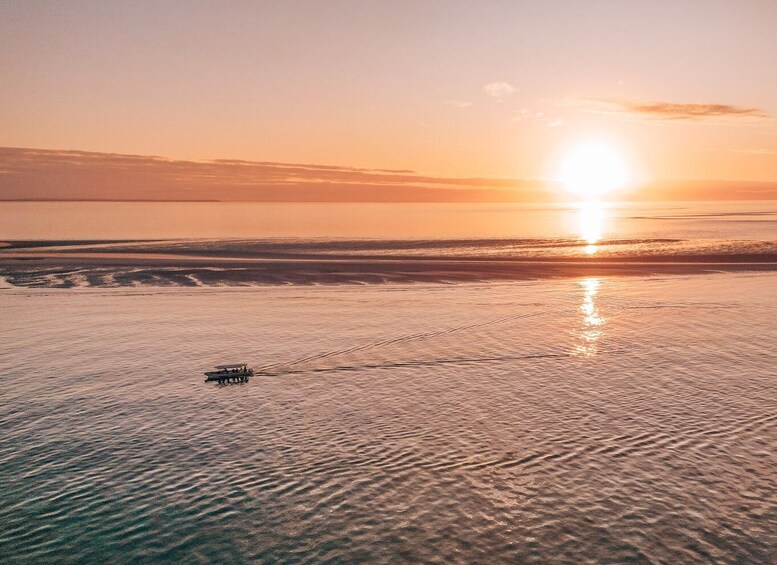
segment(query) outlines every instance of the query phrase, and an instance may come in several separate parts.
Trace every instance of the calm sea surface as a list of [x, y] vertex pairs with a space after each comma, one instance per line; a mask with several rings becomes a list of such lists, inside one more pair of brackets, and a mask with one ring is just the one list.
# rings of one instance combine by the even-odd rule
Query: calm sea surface
[[175, 202], [167, 203], [131, 202], [0, 202], [0, 239], [143, 239], [182, 238], [345, 238], [353, 239], [572, 238], [594, 239], [671, 237], [696, 238], [776, 239], [777, 233], [777, 201], [747, 202], [684, 202], [576, 204], [322, 204]]
[[[777, 552], [777, 274], [728, 274], [688, 276], [586, 278], [505, 283], [161, 288], [0, 288], [0, 563], [419, 562], [452, 563], [775, 563]], [[776, 241], [774, 203], [619, 212], [609, 217], [624, 230], [604, 236]], [[204, 383], [202, 372], [218, 362], [246, 362], [268, 373], [242, 385], [218, 386]], [[90, 223], [46, 235], [32, 224], [2, 224], [5, 238], [119, 237]], [[554, 237], [555, 223], [541, 230], [519, 221], [511, 237]], [[241, 237], [289, 236], [281, 233], [241, 233]], [[476, 237], [507, 236], [496, 229]], [[146, 237], [173, 235], [150, 230]]]

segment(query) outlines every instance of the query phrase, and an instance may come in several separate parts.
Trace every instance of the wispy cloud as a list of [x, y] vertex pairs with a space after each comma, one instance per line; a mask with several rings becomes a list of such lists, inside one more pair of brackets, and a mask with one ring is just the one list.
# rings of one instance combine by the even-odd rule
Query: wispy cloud
[[756, 155], [764, 155], [768, 156], [777, 155], [777, 149], [773, 148], [746, 148], [744, 149], [738, 149], [734, 151], [737, 153], [742, 153]]
[[564, 126], [566, 122], [561, 118], [546, 115], [543, 111], [532, 110], [527, 108], [523, 108], [513, 112], [511, 121], [516, 122], [522, 122], [527, 121], [544, 124], [548, 127], [555, 128]]
[[660, 101], [641, 101], [626, 99], [594, 98], [583, 98], [576, 101], [586, 110], [595, 112], [621, 114], [647, 119], [668, 120], [738, 119], [766, 119], [771, 118], [764, 111], [758, 108], [714, 103], [679, 103]]
[[27, 199], [84, 200], [199, 200], [248, 201], [331, 201], [402, 202], [513, 201], [542, 199], [546, 187], [542, 181], [507, 178], [460, 178], [423, 175], [413, 171], [237, 160], [184, 161], [157, 157], [88, 152], [14, 148], [0, 148], [0, 200]]
[[[461, 178], [424, 175], [412, 171], [225, 159], [204, 161], [175, 160], [161, 157], [85, 152], [0, 147], [0, 200], [49, 200], [200, 201], [204, 200], [270, 202], [485, 202], [548, 201], [564, 196], [551, 181], [509, 178]], [[718, 181], [670, 181], [647, 185], [630, 196], [637, 200], [719, 200], [749, 198], [776, 198], [777, 183]]]
[[540, 111], [533, 110], [526, 108], [521, 108], [523, 109], [515, 110], [513, 113], [512, 121], [519, 121], [535, 119], [541, 119], [545, 116], [544, 112]]
[[468, 101], [457, 99], [450, 99], [443, 101], [446, 105], [458, 108], [464, 108], [472, 106], [472, 103]]
[[512, 94], [516, 91], [515, 87], [505, 82], [494, 82], [487, 84], [483, 87], [483, 91], [488, 95], [493, 97], [499, 99], [503, 98]]

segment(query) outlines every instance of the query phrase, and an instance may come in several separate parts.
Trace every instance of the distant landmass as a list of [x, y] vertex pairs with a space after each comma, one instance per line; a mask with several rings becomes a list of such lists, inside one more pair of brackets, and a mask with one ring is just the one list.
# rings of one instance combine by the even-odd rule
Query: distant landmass
[[[33, 149], [5, 147], [0, 149], [0, 201], [242, 201], [265, 202], [541, 202], [563, 200], [567, 195], [554, 183], [537, 179], [491, 178], [455, 178], [423, 175], [415, 171], [220, 159], [205, 161], [187, 161], [154, 156], [143, 156], [68, 150]], [[777, 199], [777, 182], [699, 181], [661, 181], [638, 187], [623, 195], [632, 200], [752, 200]]]

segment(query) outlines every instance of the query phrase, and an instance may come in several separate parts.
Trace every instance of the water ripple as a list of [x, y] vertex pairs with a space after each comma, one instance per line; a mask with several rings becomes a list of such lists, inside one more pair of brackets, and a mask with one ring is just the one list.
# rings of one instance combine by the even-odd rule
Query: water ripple
[[[773, 482], [777, 461], [777, 382], [774, 377], [777, 306], [772, 275], [722, 275], [701, 277], [408, 287], [107, 290], [5, 289], [2, 294], [0, 440], [0, 562], [357, 562], [727, 562], [770, 563], [777, 559], [777, 497]], [[214, 361], [247, 359], [267, 373], [247, 384], [218, 387], [203, 384], [201, 372]]]

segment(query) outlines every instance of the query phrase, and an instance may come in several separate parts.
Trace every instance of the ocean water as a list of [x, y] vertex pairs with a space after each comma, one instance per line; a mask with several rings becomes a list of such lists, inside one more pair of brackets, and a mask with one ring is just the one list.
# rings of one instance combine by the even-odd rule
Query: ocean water
[[677, 238], [698, 240], [717, 239], [750, 240], [774, 239], [777, 232], [777, 201], [727, 201], [723, 202], [632, 202], [509, 204], [423, 204], [196, 202], [4, 202], [0, 206], [0, 239], [23, 240], [109, 240], [218, 238], [265, 239], [269, 238], [406, 240], [568, 238], [584, 240]]
[[[24, 288], [5, 285], [0, 294], [0, 563], [419, 562], [442, 563], [777, 563], [777, 274], [727, 274], [683, 276], [592, 277], [474, 284], [131, 288]], [[218, 362], [247, 362], [265, 373], [242, 385], [218, 386], [204, 383], [202, 372]]]
[[[777, 543], [777, 202], [541, 205], [368, 205], [205, 203], [3, 203], [0, 213], [0, 312], [0, 563], [420, 562], [443, 563], [776, 563]], [[261, 372], [248, 384], [223, 386], [204, 383], [203, 371], [224, 362], [247, 362]]]

